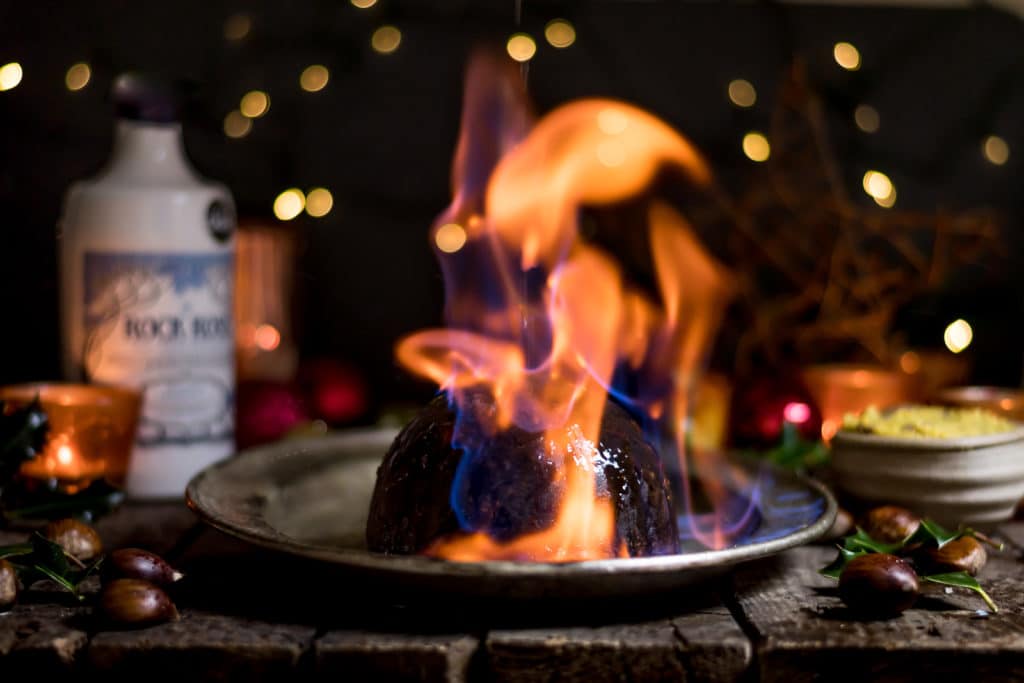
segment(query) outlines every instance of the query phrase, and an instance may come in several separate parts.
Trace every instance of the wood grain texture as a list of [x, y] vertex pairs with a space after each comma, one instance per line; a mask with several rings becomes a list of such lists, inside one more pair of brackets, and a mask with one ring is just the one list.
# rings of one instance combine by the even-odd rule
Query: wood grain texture
[[750, 643], [727, 610], [713, 599], [710, 605], [699, 605], [694, 611], [675, 618], [641, 623], [605, 626], [500, 630], [489, 632], [484, 645], [491, 680], [512, 682], [557, 681], [578, 681], [585, 682], [630, 680], [645, 681], [736, 681], [749, 667], [751, 655]]
[[835, 592], [835, 582], [816, 573], [835, 556], [834, 549], [805, 546], [773, 559], [742, 567], [735, 573], [736, 601], [750, 632], [755, 636], [758, 673], [762, 681], [903, 681], [928, 679], [941, 680], [1005, 680], [1024, 677], [1024, 595], [1021, 591], [1021, 567], [1013, 556], [995, 556], [979, 578], [1003, 611], [984, 619], [976, 618], [976, 610], [986, 607], [979, 597], [960, 588], [947, 595], [942, 587], [930, 587], [914, 608], [891, 620], [860, 621], [845, 608]]
[[56, 676], [65, 674], [77, 666], [88, 639], [85, 629], [88, 610], [83, 607], [34, 602], [40, 595], [34, 592], [28, 592], [23, 601], [8, 612], [0, 615], [0, 671], [13, 673], [30, 673], [34, 677], [39, 675]]
[[447, 683], [462, 683], [469, 680], [472, 659], [480, 641], [475, 637], [461, 634], [447, 635], [408, 635], [380, 632], [338, 630], [327, 632], [314, 643], [314, 660], [317, 677], [322, 680], [369, 681], [443, 681]]
[[93, 636], [87, 650], [89, 670], [100, 674], [107, 680], [155, 681], [188, 681], [201, 673], [204, 679], [259, 681], [279, 680], [296, 670], [304, 653], [311, 647], [315, 631], [312, 627], [254, 620], [244, 618], [184, 610], [181, 620], [144, 629], [127, 631], [104, 631]]

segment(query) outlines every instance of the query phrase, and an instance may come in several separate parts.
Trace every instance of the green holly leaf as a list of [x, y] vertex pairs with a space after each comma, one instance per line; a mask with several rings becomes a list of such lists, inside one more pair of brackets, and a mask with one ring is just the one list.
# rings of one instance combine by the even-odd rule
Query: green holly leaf
[[49, 579], [69, 592], [79, 601], [84, 597], [79, 593], [79, 587], [84, 580], [98, 571], [103, 561], [103, 556], [84, 567], [79, 561], [73, 565], [62, 547], [37, 532], [27, 542], [0, 547], [0, 558], [6, 558], [15, 568], [24, 584], [28, 585], [39, 579]]
[[7, 402], [0, 401], [0, 491], [18, 471], [22, 463], [33, 458], [42, 450], [49, 428], [48, 419], [37, 397], [31, 404], [11, 410]]
[[939, 549], [950, 542], [958, 539], [965, 535], [969, 530], [961, 529], [955, 531], [950, 531], [935, 522], [928, 519], [922, 519], [917, 530], [904, 544], [923, 543], [934, 543]]
[[861, 551], [850, 550], [843, 547], [838, 547], [839, 554], [833, 562], [819, 571], [820, 574], [829, 578], [838, 579], [842, 572], [850, 561], [856, 557], [867, 554], [867, 551], [859, 550]]
[[30, 542], [33, 548], [32, 557], [35, 564], [48, 568], [52, 572], [64, 577], [70, 573], [71, 568], [64, 550], [62, 546], [48, 539], [36, 531], [31, 537]]
[[975, 591], [981, 596], [994, 613], [998, 611], [998, 607], [991, 598], [984, 590], [976, 579], [966, 572], [949, 573], [920, 576], [921, 580], [933, 583], [950, 586], [965, 588]]
[[844, 539], [844, 549], [851, 551], [856, 551], [880, 553], [894, 553], [903, 547], [906, 542], [901, 542], [889, 544], [880, 542], [872, 538], [869, 534], [859, 527], [857, 527], [856, 532]]
[[4, 559], [10, 557], [16, 557], [31, 554], [33, 551], [33, 546], [29, 543], [21, 543], [4, 546], [0, 546], [0, 559]]

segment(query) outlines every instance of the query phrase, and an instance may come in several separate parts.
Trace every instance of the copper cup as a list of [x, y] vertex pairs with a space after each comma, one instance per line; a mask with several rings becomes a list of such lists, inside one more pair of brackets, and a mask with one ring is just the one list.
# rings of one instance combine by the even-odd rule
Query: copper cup
[[962, 386], [949, 388], [938, 392], [935, 396], [936, 401], [942, 404], [961, 407], [978, 407], [987, 409], [1015, 421], [1024, 422], [1024, 390], [1018, 389], [987, 386]]
[[822, 436], [828, 442], [839, 428], [846, 413], [857, 413], [870, 406], [883, 408], [913, 401], [919, 394], [919, 384], [914, 377], [905, 373], [880, 366], [848, 364], [829, 364], [812, 366], [804, 370], [803, 377], [809, 392], [815, 401], [822, 417]]
[[49, 483], [53, 488], [68, 493], [75, 493], [97, 480], [105, 479], [115, 486], [123, 486], [141, 407], [141, 393], [124, 388], [105, 386], [56, 383], [35, 383], [0, 387], [0, 400], [14, 407], [26, 406], [37, 397], [47, 415], [50, 427], [46, 443], [40, 454], [23, 464], [20, 473], [25, 477]]

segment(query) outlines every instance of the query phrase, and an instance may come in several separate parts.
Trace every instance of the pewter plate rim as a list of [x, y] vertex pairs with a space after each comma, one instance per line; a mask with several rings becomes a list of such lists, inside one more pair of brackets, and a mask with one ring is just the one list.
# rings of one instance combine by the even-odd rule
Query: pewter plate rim
[[[266, 507], [250, 497], [231, 500], [227, 503], [242, 520], [223, 517], [208, 502], [218, 497], [218, 477], [228, 477], [243, 465], [266, 469], [275, 459], [308, 457], [327, 451], [343, 452], [380, 446], [381, 458], [398, 430], [373, 428], [341, 431], [328, 436], [292, 440], [251, 448], [209, 466], [193, 477], [186, 489], [186, 504], [207, 524], [239, 539], [267, 549], [337, 564], [347, 568], [434, 582], [470, 578], [506, 579], [510, 581], [558, 579], [564, 581], [619, 577], [630, 580], [673, 573], [698, 574], [765, 557], [818, 539], [830, 529], [837, 513], [837, 502], [826, 486], [815, 480], [780, 470], [778, 475], [787, 477], [821, 496], [826, 501], [823, 513], [810, 524], [779, 537], [724, 549], [652, 557], [608, 559], [561, 563], [499, 561], [457, 562], [422, 556], [383, 555], [366, 550], [308, 543], [288, 536], [272, 526], [262, 514]], [[452, 583], [450, 587], [458, 592], [465, 592], [465, 587]], [[675, 582], [685, 583], [681, 574]]]

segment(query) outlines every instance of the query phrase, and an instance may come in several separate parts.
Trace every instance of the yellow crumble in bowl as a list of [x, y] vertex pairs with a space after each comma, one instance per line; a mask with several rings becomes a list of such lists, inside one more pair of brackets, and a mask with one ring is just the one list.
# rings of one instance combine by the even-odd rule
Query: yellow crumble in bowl
[[1011, 431], [1015, 427], [1014, 423], [987, 410], [980, 408], [961, 408], [936, 406], [906, 405], [882, 412], [873, 406], [866, 409], [860, 414], [848, 414], [844, 416], [842, 430], [892, 437], [921, 438], [955, 438], [986, 435]]

